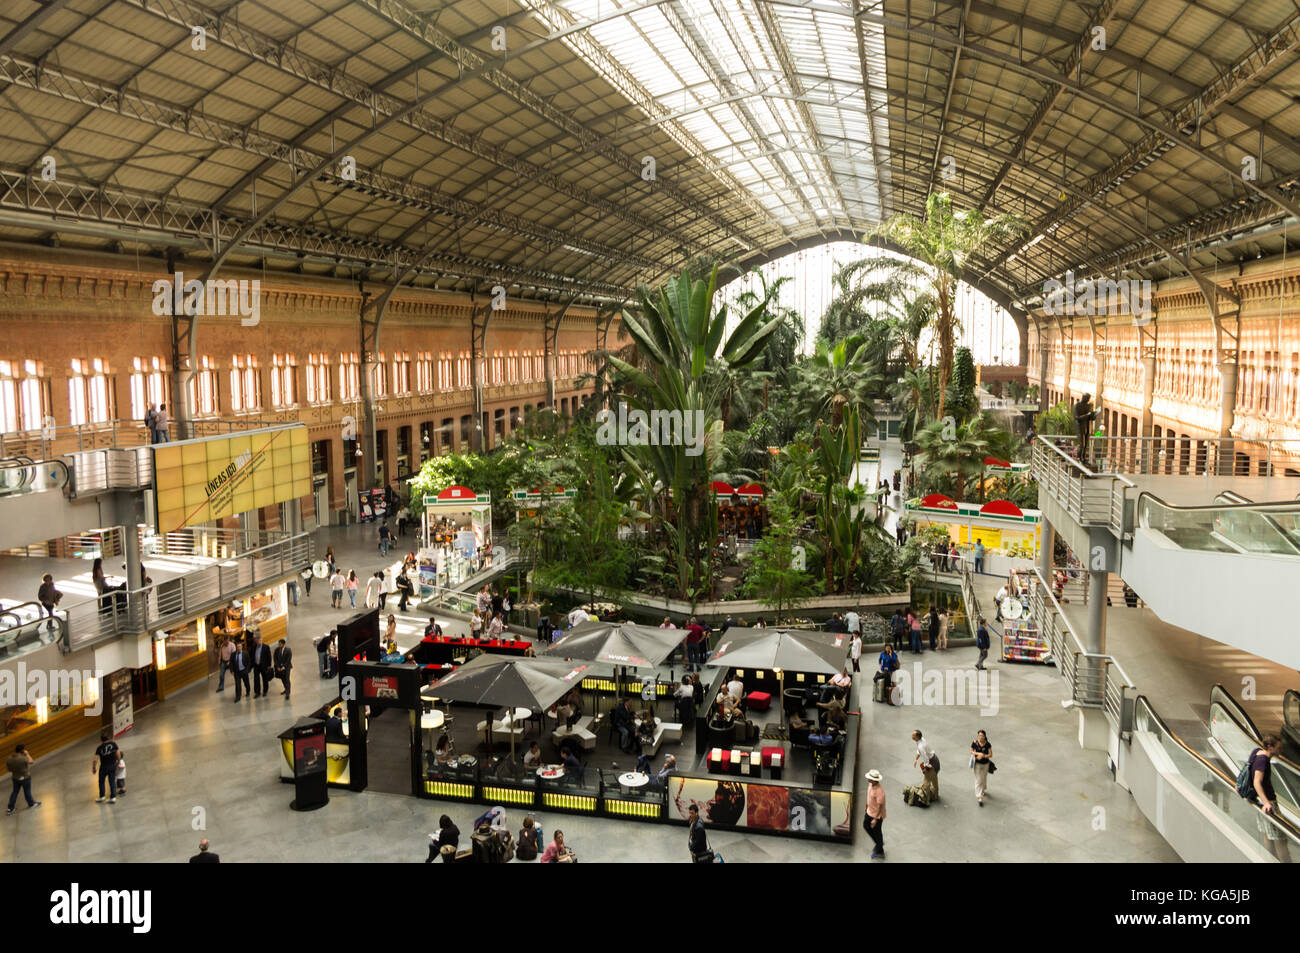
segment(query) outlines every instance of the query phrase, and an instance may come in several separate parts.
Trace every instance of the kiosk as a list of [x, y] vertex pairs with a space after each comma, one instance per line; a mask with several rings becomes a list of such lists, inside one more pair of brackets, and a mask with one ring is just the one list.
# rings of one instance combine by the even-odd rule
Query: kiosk
[[436, 494], [423, 496], [424, 510], [421, 520], [423, 546], [417, 556], [422, 595], [430, 594], [437, 588], [456, 585], [476, 571], [481, 551], [491, 544], [492, 509], [490, 493], [479, 494], [465, 486], [453, 485]]
[[290, 804], [291, 809], [299, 811], [316, 810], [328, 804], [327, 757], [325, 731], [325, 723], [319, 719], [303, 718], [279, 735], [284, 756], [291, 769], [295, 785], [295, 798]]

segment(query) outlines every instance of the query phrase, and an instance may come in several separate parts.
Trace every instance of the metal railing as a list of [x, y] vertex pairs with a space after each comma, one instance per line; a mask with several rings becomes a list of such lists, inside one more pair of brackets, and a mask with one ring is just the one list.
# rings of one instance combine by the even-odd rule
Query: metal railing
[[0, 609], [0, 656], [10, 658], [59, 641], [66, 650], [68, 631], [68, 615], [66, 611], [56, 608], [51, 618], [39, 603], [30, 602], [13, 605]]
[[1273, 439], [1148, 437], [1124, 435], [1090, 437], [1086, 458], [1094, 472], [1121, 473], [1144, 475], [1187, 475], [1272, 476], [1285, 469], [1300, 470], [1300, 439]]
[[[65, 425], [0, 433], [0, 459], [19, 456], [43, 459], [89, 450], [140, 447], [150, 445], [150, 435], [140, 419], [114, 419], [82, 425]], [[189, 424], [189, 437], [201, 437], [225, 434], [295, 423], [299, 421], [297, 409], [276, 414], [222, 417], [197, 418]], [[170, 421], [167, 428], [170, 441], [183, 438], [177, 421]]]
[[1132, 700], [1135, 690], [1132, 681], [1112, 656], [1087, 652], [1039, 569], [1034, 569], [1034, 581], [1029, 590], [1030, 618], [1038, 624], [1040, 634], [1050, 645], [1052, 657], [1070, 688], [1072, 700], [1080, 707], [1102, 709], [1115, 729], [1124, 734], [1132, 730]]
[[[226, 530], [210, 527], [198, 527], [165, 536], [169, 554], [213, 561], [185, 574], [133, 590], [117, 589], [67, 607], [69, 649], [78, 649], [101, 640], [158, 629], [185, 618], [194, 617], [239, 596], [301, 571], [313, 562], [314, 536], [306, 533], [291, 535], [254, 530]], [[255, 544], [248, 548], [235, 548], [242, 538]], [[187, 542], [179, 538], [190, 533], [194, 538]]]
[[1079, 460], [1077, 438], [1058, 435], [1039, 435], [1033, 443], [1030, 473], [1043, 491], [1064, 508], [1067, 514], [1081, 526], [1101, 526], [1109, 528], [1119, 539], [1125, 535], [1125, 502], [1128, 489], [1136, 489], [1135, 484], [1116, 474], [1096, 473]]
[[68, 461], [71, 478], [71, 497], [82, 496], [90, 493], [121, 489], [140, 489], [150, 486], [153, 480], [152, 457], [148, 447], [141, 446], [133, 448], [108, 448], [68, 453], [63, 458]]
[[1136, 527], [1158, 531], [1178, 547], [1186, 550], [1273, 555], [1300, 558], [1300, 502], [1229, 504], [1218, 503], [1204, 506], [1173, 506], [1147, 491], [1138, 497], [1136, 508]]

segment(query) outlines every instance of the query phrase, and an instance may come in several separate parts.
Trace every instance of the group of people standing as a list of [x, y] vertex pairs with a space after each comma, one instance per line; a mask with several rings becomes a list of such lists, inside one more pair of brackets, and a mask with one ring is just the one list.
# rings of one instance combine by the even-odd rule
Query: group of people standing
[[890, 621], [890, 630], [893, 641], [897, 646], [907, 642], [912, 653], [919, 654], [924, 651], [925, 636], [928, 636], [930, 651], [946, 650], [948, 646], [949, 620], [946, 610], [932, 605], [924, 620], [909, 606], [905, 609], [896, 609]]
[[503, 637], [506, 624], [506, 616], [512, 609], [508, 593], [504, 590], [498, 590], [485, 584], [475, 596], [476, 604], [472, 612], [470, 622], [471, 637], [497, 640]]
[[[224, 681], [228, 671], [232, 674], [235, 686], [235, 704], [248, 695], [254, 698], [269, 696], [271, 678], [279, 678], [284, 686], [280, 694], [288, 700], [291, 695], [292, 650], [282, 637], [273, 651], [265, 645], [260, 634], [253, 632], [251, 644], [237, 636], [229, 636], [223, 639], [219, 648], [220, 668], [217, 693], [224, 691]], [[250, 693], [250, 677], [253, 687]]]

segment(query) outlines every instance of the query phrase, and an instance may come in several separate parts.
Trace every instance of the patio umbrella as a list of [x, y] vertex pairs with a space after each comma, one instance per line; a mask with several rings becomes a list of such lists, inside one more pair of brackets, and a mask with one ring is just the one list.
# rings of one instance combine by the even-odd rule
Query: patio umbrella
[[681, 630], [660, 628], [629, 623], [613, 623], [598, 621], [589, 621], [576, 626], [546, 650], [546, 657], [566, 658], [601, 663], [613, 667], [617, 676], [618, 666], [657, 666], [667, 659], [682, 638]]
[[847, 635], [820, 631], [788, 630], [777, 628], [752, 628], [730, 627], [706, 664], [711, 667], [770, 669], [777, 672], [781, 691], [780, 708], [782, 725], [784, 721], [784, 672], [789, 671], [831, 675], [837, 674], [843, 669], [847, 648]]
[[[520, 707], [541, 712], [571, 690], [583, 678], [589, 666], [582, 663], [568, 663], [555, 659], [503, 656], [486, 653], [477, 657], [431, 685], [426, 692], [443, 700], [513, 709]], [[511, 730], [511, 756], [514, 757], [514, 732]], [[491, 718], [490, 713], [487, 720], [490, 745]]]

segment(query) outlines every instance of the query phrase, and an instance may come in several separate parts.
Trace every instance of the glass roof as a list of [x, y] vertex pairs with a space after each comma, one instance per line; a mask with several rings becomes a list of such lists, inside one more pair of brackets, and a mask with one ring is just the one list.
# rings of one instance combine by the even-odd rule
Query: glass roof
[[874, 158], [889, 155], [888, 128], [883, 91], [863, 90], [864, 73], [869, 87], [882, 85], [885, 75], [884, 36], [878, 27], [862, 23], [861, 46], [854, 22], [852, 0], [819, 1], [815, 10], [792, 2], [741, 0], [522, 0], [551, 31], [564, 31], [563, 41], [594, 70], [628, 97], [725, 187], [747, 193], [767, 217], [790, 235], [800, 236], [828, 228], [860, 228], [883, 219], [882, 204], [888, 206], [887, 187]]

